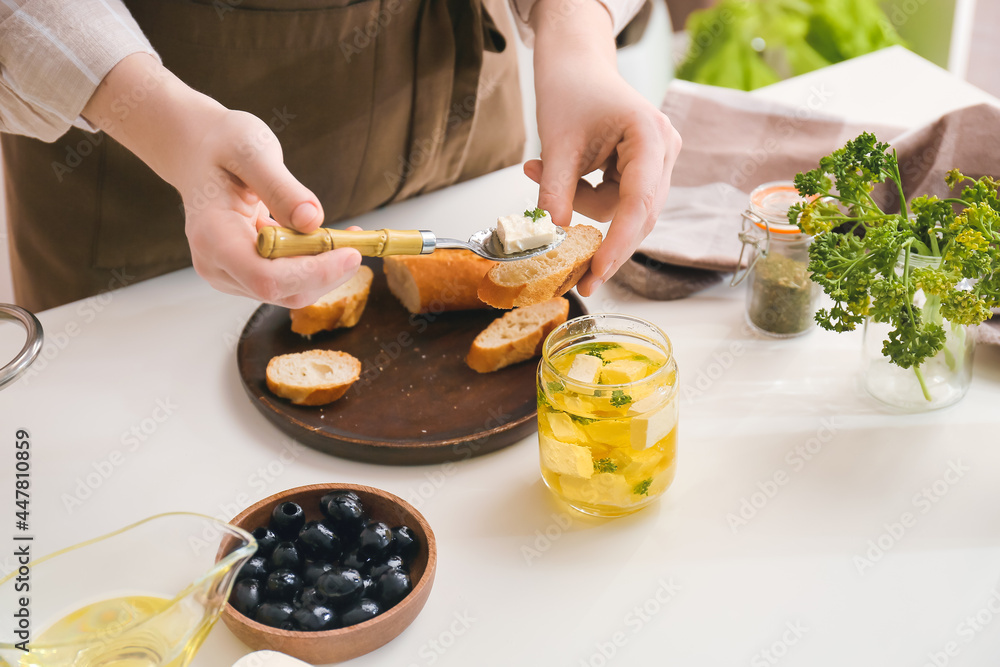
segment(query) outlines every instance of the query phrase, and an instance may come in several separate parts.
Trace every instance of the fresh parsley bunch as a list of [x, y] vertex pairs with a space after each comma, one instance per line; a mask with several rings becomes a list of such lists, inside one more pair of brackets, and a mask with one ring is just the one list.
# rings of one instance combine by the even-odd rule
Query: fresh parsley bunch
[[[817, 169], [796, 175], [795, 186], [808, 201], [792, 206], [788, 220], [815, 238], [809, 250], [812, 277], [834, 301], [832, 308], [819, 310], [815, 319], [825, 330], [852, 331], [867, 318], [893, 326], [882, 352], [901, 368], [914, 367], [920, 380], [919, 365], [945, 347], [944, 319], [956, 325], [976, 325], [987, 319], [1000, 302], [1000, 202], [997, 181], [987, 175], [975, 181], [954, 170], [947, 174], [946, 183], [953, 191], [962, 188], [958, 198], [918, 197], [908, 204], [903, 192], [896, 153], [872, 134], [866, 132], [822, 160]], [[899, 196], [901, 212], [893, 215], [882, 210], [871, 195], [877, 183], [892, 183]], [[931, 268], [911, 267], [912, 254], [935, 259]], [[922, 308], [914, 305], [914, 295], [922, 289], [926, 300]], [[905, 258], [901, 275], [896, 268], [901, 252]]]

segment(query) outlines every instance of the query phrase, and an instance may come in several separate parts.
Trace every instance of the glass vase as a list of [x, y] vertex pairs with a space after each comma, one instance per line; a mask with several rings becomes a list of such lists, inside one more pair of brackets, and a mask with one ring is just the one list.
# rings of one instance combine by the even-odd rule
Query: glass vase
[[[966, 394], [971, 383], [975, 338], [970, 326], [953, 324], [940, 315], [940, 297], [925, 295], [921, 289], [914, 294], [913, 308], [920, 311], [923, 322], [935, 322], [942, 326], [946, 334], [944, 347], [935, 355], [927, 359], [920, 365], [905, 369], [893, 363], [882, 351], [892, 326], [867, 319], [864, 328], [863, 359], [864, 387], [870, 395], [888, 405], [908, 411], [924, 411], [938, 409], [954, 404]], [[910, 254], [910, 268], [936, 268], [941, 262], [941, 257], [927, 257]], [[903, 273], [903, 260], [901, 256], [896, 273]]]

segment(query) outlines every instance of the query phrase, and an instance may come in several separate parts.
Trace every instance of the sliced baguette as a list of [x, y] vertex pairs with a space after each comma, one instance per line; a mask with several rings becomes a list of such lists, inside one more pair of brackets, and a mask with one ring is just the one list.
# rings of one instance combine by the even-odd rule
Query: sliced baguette
[[369, 267], [361, 265], [350, 280], [329, 292], [312, 305], [290, 311], [292, 331], [307, 337], [321, 331], [352, 327], [357, 324], [365, 308], [373, 278], [373, 272]]
[[289, 399], [293, 404], [313, 406], [326, 404], [341, 398], [355, 381], [360, 378], [361, 364], [359, 360], [345, 352], [322, 350], [311, 350], [306, 352], [285, 354], [273, 357], [269, 362], [266, 369], [266, 379], [268, 388], [278, 396]]
[[575, 285], [589, 268], [591, 260], [601, 243], [603, 234], [597, 229], [587, 225], [577, 225], [567, 228], [567, 236], [558, 246], [543, 254], [519, 261], [500, 262], [490, 270], [479, 284], [478, 297], [487, 304], [499, 308], [523, 307], [543, 302], [565, 293]]
[[466, 360], [467, 364], [474, 370], [481, 373], [492, 372], [512, 364], [529, 359], [539, 354], [545, 338], [552, 330], [567, 319], [569, 308], [569, 301], [561, 296], [547, 301], [511, 311], [494, 321], [474, 339]]
[[439, 250], [427, 255], [389, 256], [384, 259], [384, 269], [390, 290], [410, 313], [419, 313], [488, 308], [477, 295], [478, 286], [485, 275], [497, 263], [481, 257], [467, 250]]

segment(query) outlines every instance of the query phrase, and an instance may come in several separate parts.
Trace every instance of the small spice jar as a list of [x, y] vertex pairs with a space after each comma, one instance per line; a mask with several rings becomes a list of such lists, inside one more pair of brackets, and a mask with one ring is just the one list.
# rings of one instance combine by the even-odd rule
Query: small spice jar
[[743, 242], [743, 253], [750, 251], [747, 271], [733, 275], [732, 286], [747, 280], [746, 319], [754, 330], [771, 337], [786, 338], [806, 334], [815, 324], [815, 313], [822, 290], [811, 278], [808, 269], [809, 258], [808, 249], [813, 237], [801, 232], [797, 226], [788, 222], [789, 207], [803, 200], [790, 180], [762, 184], [751, 193], [749, 207], [743, 214], [744, 222], [740, 237]]

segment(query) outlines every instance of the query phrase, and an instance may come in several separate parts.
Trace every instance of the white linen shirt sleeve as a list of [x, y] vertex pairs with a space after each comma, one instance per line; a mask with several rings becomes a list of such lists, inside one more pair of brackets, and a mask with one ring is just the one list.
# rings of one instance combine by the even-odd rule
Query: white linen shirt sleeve
[[73, 126], [92, 131], [97, 130], [81, 117], [82, 110], [104, 77], [121, 60], [134, 53], [146, 53], [158, 57], [139, 27], [120, 0], [0, 0], [0, 132], [28, 135], [51, 143]]

